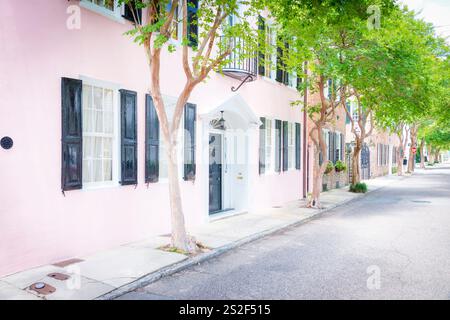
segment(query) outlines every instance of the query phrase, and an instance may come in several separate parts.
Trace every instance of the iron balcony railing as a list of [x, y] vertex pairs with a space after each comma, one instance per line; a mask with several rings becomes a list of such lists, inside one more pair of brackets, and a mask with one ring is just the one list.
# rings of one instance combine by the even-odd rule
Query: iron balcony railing
[[222, 71], [225, 75], [229, 76], [236, 79], [243, 80], [246, 78], [250, 77], [253, 79], [246, 79], [251, 81], [255, 80], [258, 72], [258, 66], [257, 51], [252, 49], [242, 38], [234, 38], [226, 37], [222, 36], [220, 40], [221, 42], [221, 51], [225, 50], [231, 46], [232, 52], [227, 58], [227, 63], [223, 66]]

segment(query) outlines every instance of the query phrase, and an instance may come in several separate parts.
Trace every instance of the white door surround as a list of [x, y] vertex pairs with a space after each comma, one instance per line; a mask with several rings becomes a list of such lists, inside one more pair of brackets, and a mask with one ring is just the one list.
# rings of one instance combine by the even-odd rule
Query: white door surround
[[[212, 106], [199, 115], [202, 125], [202, 168], [205, 173], [209, 173], [209, 137], [211, 133], [220, 133], [223, 137], [222, 149], [223, 153], [222, 178], [222, 206], [223, 214], [236, 214], [244, 212], [249, 209], [249, 188], [256, 177], [257, 173], [258, 159], [258, 135], [260, 123], [259, 119], [253, 111], [239, 94], [233, 94], [224, 101], [215, 106]], [[204, 215], [207, 221], [210, 220], [209, 209], [209, 174], [206, 174], [202, 175], [206, 181], [203, 180], [205, 205]], [[225, 130], [218, 130], [212, 127], [211, 120], [220, 119], [222, 110], [225, 121]]]

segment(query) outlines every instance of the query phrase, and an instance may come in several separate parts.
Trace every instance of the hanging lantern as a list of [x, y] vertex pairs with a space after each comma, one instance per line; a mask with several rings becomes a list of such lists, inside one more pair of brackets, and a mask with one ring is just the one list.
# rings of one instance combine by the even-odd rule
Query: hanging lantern
[[211, 121], [211, 125], [214, 129], [221, 130], [226, 130], [225, 123], [225, 118], [224, 120], [223, 115], [224, 111], [221, 111], [221, 115], [220, 119], [215, 119]]

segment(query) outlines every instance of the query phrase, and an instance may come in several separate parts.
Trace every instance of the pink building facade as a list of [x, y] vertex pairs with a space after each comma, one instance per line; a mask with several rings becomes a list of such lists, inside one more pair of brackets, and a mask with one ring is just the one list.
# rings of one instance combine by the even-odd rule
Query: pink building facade
[[[148, 110], [149, 74], [144, 50], [123, 34], [131, 28], [131, 23], [122, 17], [120, 13], [96, 6], [90, 1], [42, 0], [28, 1], [2, 0], [0, 15], [0, 90], [1, 94], [0, 117], [0, 137], [10, 136], [14, 143], [11, 149], [0, 149], [0, 275], [6, 275], [25, 269], [84, 255], [151, 236], [170, 233], [167, 174], [162, 143], [158, 142], [159, 152], [157, 181], [146, 183], [147, 147]], [[185, 117], [182, 127], [193, 119], [190, 128], [193, 133], [190, 158], [194, 158], [194, 177], [181, 180], [182, 198], [188, 228], [210, 222], [218, 214], [229, 214], [276, 206], [301, 198], [303, 194], [303, 113], [299, 107], [292, 107], [290, 102], [300, 99], [293, 82], [280, 83], [270, 74], [258, 75], [255, 81], [245, 84], [236, 93], [229, 90], [240, 85], [238, 80], [213, 72], [209, 80], [195, 89], [189, 101], [194, 111], [193, 118]], [[63, 78], [75, 80], [79, 87], [82, 128], [82, 152], [81, 189], [61, 191], [64, 167], [63, 129], [64, 125], [62, 112], [65, 102]], [[162, 58], [161, 83], [168, 113], [185, 82], [179, 50], [171, 54], [165, 51]], [[124, 120], [134, 122], [135, 159], [124, 164]], [[132, 92], [134, 113], [123, 118], [123, 92]], [[180, 144], [180, 177], [185, 174], [186, 145]], [[125, 184], [124, 173], [130, 163], [135, 175], [130, 184]], [[212, 162], [221, 164], [215, 172], [220, 181], [212, 186]], [[226, 130], [213, 126], [223, 114]], [[70, 20], [79, 13], [80, 21]], [[182, 131], [180, 141], [187, 141]]]
[[[393, 168], [396, 168], [396, 150], [399, 146], [399, 140], [397, 136], [384, 130], [374, 125], [371, 135], [365, 138], [364, 144], [360, 156], [360, 167], [361, 179], [366, 180], [372, 178], [393, 174]], [[353, 153], [353, 147], [355, 143], [355, 139], [350, 120], [346, 115], [346, 142], [349, 148]], [[355, 121], [356, 130], [359, 130], [357, 126], [358, 115], [358, 111], [355, 99], [350, 99], [347, 104], [347, 108]], [[366, 125], [366, 132], [369, 132], [371, 127], [370, 119]]]

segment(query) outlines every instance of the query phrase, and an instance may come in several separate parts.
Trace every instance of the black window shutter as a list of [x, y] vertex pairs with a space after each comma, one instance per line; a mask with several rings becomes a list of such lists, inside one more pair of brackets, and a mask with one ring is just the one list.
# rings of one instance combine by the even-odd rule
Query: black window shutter
[[146, 97], [146, 117], [145, 124], [146, 122], [145, 151], [145, 183], [153, 183], [158, 182], [159, 176], [159, 136], [160, 134], [159, 121], [153, 101], [151, 95], [147, 94]]
[[[289, 85], [289, 79], [290, 75], [287, 69], [287, 66], [285, 62], [283, 61], [282, 65], [283, 67], [283, 82], [285, 85]], [[289, 51], [289, 44], [286, 42], [285, 41], [285, 46], [283, 50], [283, 54], [287, 56], [287, 55]]]
[[334, 134], [333, 132], [329, 132], [330, 145], [329, 146], [329, 161], [334, 162]]
[[341, 156], [340, 154], [341, 161], [345, 161], [344, 154], [345, 156], [345, 145], [344, 134], [341, 133], [340, 135], [341, 137]]
[[62, 119], [62, 163], [61, 182], [63, 191], [78, 189], [82, 189], [82, 81], [74, 79], [62, 78], [61, 85]]
[[266, 137], [265, 131], [266, 119], [263, 117], [260, 118], [261, 123], [259, 133], [259, 174], [264, 174], [265, 172], [265, 135]]
[[184, 176], [184, 180], [189, 181], [194, 181], [196, 173], [196, 166], [195, 151], [196, 147], [195, 142], [196, 137], [195, 133], [196, 125], [196, 104], [187, 103], [185, 107], [184, 116]]
[[329, 143], [330, 141], [329, 148], [329, 161], [330, 161], [334, 163], [334, 134], [333, 132], [329, 132]]
[[194, 47], [194, 48], [198, 46], [198, 18], [197, 14], [198, 8], [198, 0], [188, 0], [187, 3], [188, 16], [187, 17], [187, 29], [189, 46]]
[[137, 185], [137, 108], [137, 93], [132, 91], [122, 89], [120, 90], [121, 112], [121, 185]]
[[[323, 156], [320, 146], [320, 142], [318, 147], [319, 149], [319, 159], [318, 159], [320, 167], [322, 165], [324, 160], [323, 158], [324, 154]], [[326, 143], [326, 135], [324, 130], [322, 128], [322, 132], [321, 132], [325, 145]]]
[[297, 72], [297, 89], [299, 90], [304, 80], [305, 72], [305, 64], [303, 63], [301, 68], [300, 71], [296, 71], [301, 73], [299, 75]]
[[330, 79], [327, 81], [328, 85], [328, 98], [330, 101], [332, 97], [333, 83], [331, 79]]
[[275, 171], [277, 172], [281, 172], [282, 149], [282, 121], [280, 120], [275, 120]]
[[295, 123], [295, 165], [297, 170], [300, 170], [301, 168], [301, 124], [299, 123]]
[[283, 55], [283, 49], [279, 46], [277, 46], [277, 54], [276, 77], [276, 81], [282, 83], [284, 83], [284, 78], [283, 63], [282, 59]]
[[288, 169], [288, 127], [288, 121], [283, 121], [283, 163], [283, 171], [287, 171]]
[[260, 41], [258, 45], [259, 49], [258, 56], [259, 56], [258, 67], [258, 74], [264, 76], [265, 74], [265, 44], [266, 46], [265, 40], [266, 42], [265, 35], [265, 23], [264, 19], [260, 16], [258, 16], [258, 26]]
[[297, 76], [297, 89], [299, 90], [301, 87], [303, 80], [303, 78], [299, 76]]
[[333, 133], [334, 140], [333, 147], [333, 153], [334, 157], [333, 162], [335, 163], [339, 160], [338, 145], [337, 146], [338, 140], [338, 133]]
[[[137, 7], [136, 1], [132, 1], [131, 4], [132, 9], [131, 9], [129, 4], [128, 3], [124, 4], [124, 14], [122, 15], [124, 19], [128, 20], [134, 23], [135, 22], [134, 17], [135, 14], [137, 21], [138, 19], [139, 24], [142, 24], [142, 9]], [[133, 14], [134, 11], [134, 16]]]

